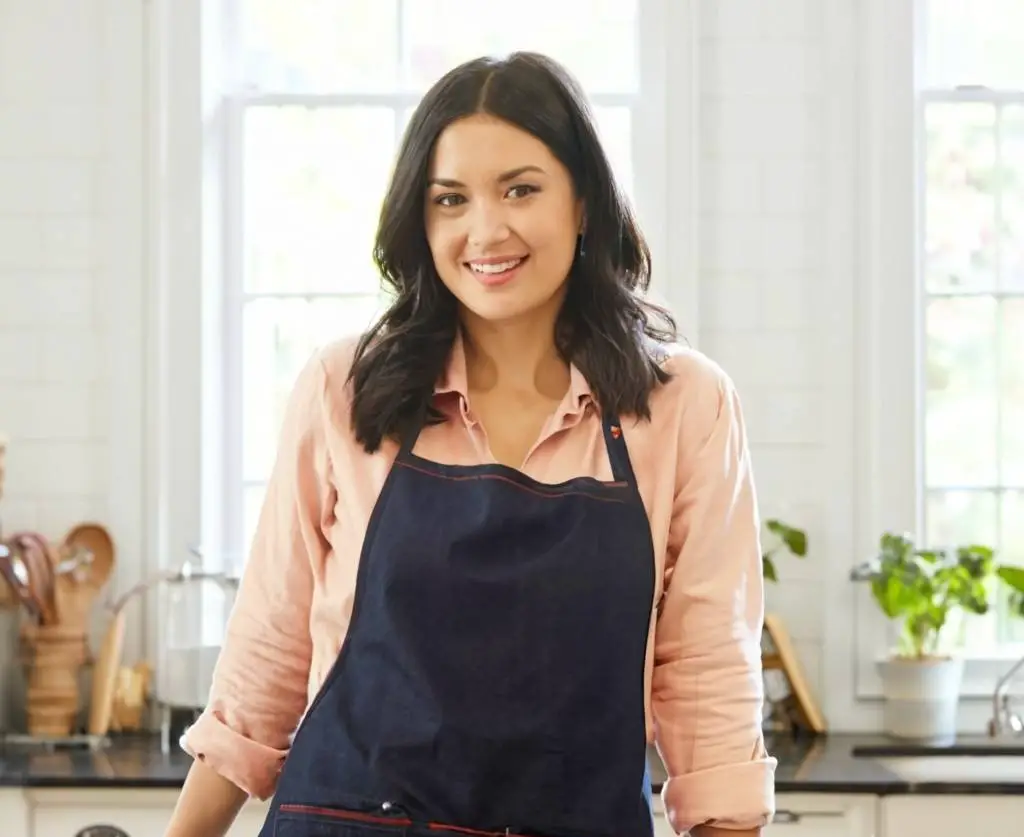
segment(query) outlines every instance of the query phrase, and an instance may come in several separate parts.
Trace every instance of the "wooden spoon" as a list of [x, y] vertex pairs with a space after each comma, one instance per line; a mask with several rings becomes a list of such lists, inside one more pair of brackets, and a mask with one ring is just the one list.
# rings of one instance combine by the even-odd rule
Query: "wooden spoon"
[[103, 587], [109, 578], [115, 561], [115, 545], [110, 532], [99, 523], [82, 523], [72, 528], [64, 538], [64, 545], [86, 550], [93, 556], [89, 565], [85, 583], [97, 590]]
[[58, 619], [62, 624], [77, 628], [88, 625], [93, 606], [99, 592], [110, 576], [114, 561], [114, 544], [109, 532], [99, 524], [86, 523], [75, 527], [65, 536], [64, 543], [66, 549], [87, 551], [91, 556], [91, 560], [76, 571], [58, 574], [56, 581], [56, 592]]

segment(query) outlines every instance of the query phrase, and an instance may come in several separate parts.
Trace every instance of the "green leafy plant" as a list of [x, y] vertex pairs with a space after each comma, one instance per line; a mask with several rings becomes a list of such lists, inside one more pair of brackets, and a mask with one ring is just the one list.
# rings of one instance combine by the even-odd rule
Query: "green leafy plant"
[[994, 549], [983, 545], [964, 545], [948, 550], [919, 549], [909, 536], [887, 533], [881, 537], [878, 558], [854, 570], [854, 580], [869, 581], [873, 598], [885, 616], [900, 625], [900, 640], [897, 653], [902, 657], [920, 659], [938, 656], [951, 616], [955, 614], [986, 614], [999, 586], [1005, 584], [1010, 591], [1010, 605], [1014, 614], [1024, 617], [1024, 568], [997, 564]]
[[765, 527], [773, 537], [774, 543], [772, 547], [764, 551], [762, 555], [763, 574], [766, 581], [777, 582], [778, 578], [774, 560], [774, 556], [782, 549], [795, 557], [802, 558], [807, 555], [807, 537], [804, 531], [788, 525], [776, 519], [770, 519], [765, 522]]

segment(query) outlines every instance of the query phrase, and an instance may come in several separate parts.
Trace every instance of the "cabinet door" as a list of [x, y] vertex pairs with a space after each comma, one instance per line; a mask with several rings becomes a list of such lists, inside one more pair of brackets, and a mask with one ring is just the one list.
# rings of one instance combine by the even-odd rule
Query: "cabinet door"
[[876, 837], [877, 807], [875, 797], [801, 794], [797, 795], [781, 794], [776, 799], [776, 815], [773, 822], [765, 831], [765, 837]]
[[177, 791], [167, 790], [119, 788], [87, 789], [27, 789], [25, 795], [31, 814], [31, 837], [72, 837], [99, 826], [107, 826], [118, 830], [129, 837], [158, 837], [166, 830], [177, 796]]
[[5, 837], [31, 837], [30, 830], [30, 819], [29, 810], [22, 789], [15, 787], [9, 788], [0, 788], [0, 831]]
[[[782, 794], [777, 797], [776, 806], [777, 811], [775, 820], [764, 832], [765, 837], [876, 837], [877, 810], [876, 797], [870, 796], [806, 794]], [[655, 837], [676, 837], [663, 812], [660, 797], [654, 799]]]
[[929, 796], [915, 794], [885, 797], [882, 803], [883, 837], [961, 837], [973, 835], [997, 837], [1001, 835], [1021, 834], [1024, 821], [1024, 796], [955, 795]]
[[129, 837], [149, 837], [163, 834], [170, 819], [170, 810], [140, 808], [115, 810], [98, 810], [92, 807], [38, 809], [33, 819], [33, 837], [72, 837], [102, 826], [110, 827]]
[[665, 816], [663, 804], [659, 794], [654, 794], [652, 801], [652, 809], [654, 824], [654, 837], [676, 837], [675, 833]]

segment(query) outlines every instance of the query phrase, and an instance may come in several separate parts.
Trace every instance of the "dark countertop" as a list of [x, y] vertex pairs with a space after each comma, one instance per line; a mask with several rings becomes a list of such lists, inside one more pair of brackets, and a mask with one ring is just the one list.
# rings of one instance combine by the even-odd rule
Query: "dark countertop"
[[[898, 745], [881, 736], [834, 735], [808, 740], [773, 737], [768, 739], [769, 752], [779, 760], [775, 783], [778, 792], [852, 793], [878, 795], [915, 793], [1024, 794], [1024, 738], [1013, 754], [1020, 754], [1022, 767], [1020, 780], [999, 782], [909, 783], [872, 760], [872, 756], [921, 755], [921, 749]], [[115, 738], [108, 747], [98, 750], [49, 750], [0, 742], [0, 786], [64, 788], [180, 788], [191, 761], [187, 755], [176, 748], [169, 754], [161, 754], [158, 737]], [[982, 737], [958, 740], [961, 755], [990, 751], [993, 745]], [[652, 775], [657, 789], [664, 776], [660, 763], [652, 765]], [[855, 750], [866, 755], [854, 756]]]

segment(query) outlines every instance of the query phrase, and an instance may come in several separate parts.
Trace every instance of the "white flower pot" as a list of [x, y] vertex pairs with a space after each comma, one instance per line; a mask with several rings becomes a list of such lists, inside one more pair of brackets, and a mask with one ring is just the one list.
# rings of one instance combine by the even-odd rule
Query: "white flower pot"
[[880, 661], [878, 665], [883, 685], [885, 731], [889, 736], [942, 746], [953, 742], [956, 736], [956, 722], [960, 688], [963, 672], [963, 660], [959, 658], [909, 659], [899, 657]]

